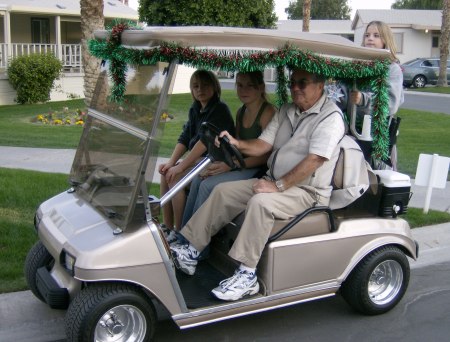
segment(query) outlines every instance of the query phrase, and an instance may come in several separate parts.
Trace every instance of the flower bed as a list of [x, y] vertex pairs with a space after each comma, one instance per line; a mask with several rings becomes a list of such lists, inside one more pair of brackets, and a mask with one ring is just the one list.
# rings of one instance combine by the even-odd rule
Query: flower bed
[[83, 126], [85, 119], [86, 113], [80, 109], [72, 110], [67, 107], [63, 107], [62, 111], [51, 111], [45, 114], [39, 114], [30, 121], [37, 123], [48, 125], [59, 125], [61, 126], [66, 125], [70, 125]]

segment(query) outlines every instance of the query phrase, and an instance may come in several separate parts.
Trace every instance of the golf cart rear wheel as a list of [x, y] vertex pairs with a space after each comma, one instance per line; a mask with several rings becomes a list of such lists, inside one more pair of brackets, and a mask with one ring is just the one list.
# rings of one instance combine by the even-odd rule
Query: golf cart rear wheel
[[364, 314], [371, 315], [381, 314], [390, 310], [399, 302], [405, 293], [408, 286], [410, 274], [409, 264], [406, 256], [400, 249], [394, 246], [384, 246], [368, 254], [354, 269], [342, 285], [341, 292], [348, 304], [358, 311]]
[[27, 284], [34, 296], [40, 300], [46, 302], [38, 289], [36, 281], [37, 271], [39, 268], [44, 267], [51, 269], [54, 263], [54, 259], [48, 251], [41, 241], [37, 241], [30, 250], [27, 255], [25, 262], [24, 271]]
[[154, 333], [156, 322], [156, 316], [154, 307], [149, 298], [138, 288], [134, 286], [120, 283], [105, 283], [91, 285], [81, 291], [74, 299], [70, 305], [66, 315], [66, 335], [68, 341], [90, 341], [103, 342], [101, 341], [129, 342], [150, 341]]

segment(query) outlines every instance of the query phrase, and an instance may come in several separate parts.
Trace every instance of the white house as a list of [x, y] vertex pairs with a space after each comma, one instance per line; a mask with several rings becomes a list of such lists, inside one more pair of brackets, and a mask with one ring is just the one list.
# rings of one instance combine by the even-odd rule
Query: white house
[[[320, 33], [333, 34], [340, 35], [348, 39], [353, 41], [354, 36], [354, 32], [352, 28], [352, 20], [310, 20], [310, 32], [316, 33]], [[302, 31], [303, 20], [281, 20], [277, 22], [277, 29], [283, 30], [296, 31], [294, 30]]]
[[[64, 70], [63, 77], [57, 82], [56, 89], [51, 95], [51, 100], [64, 100], [70, 97], [77, 96], [83, 97], [83, 74], [81, 56], [81, 43], [80, 4], [78, 0], [0, 0], [0, 104], [13, 104], [15, 93], [8, 81], [6, 71], [11, 58], [32, 53], [43, 52], [51, 52], [63, 62]], [[116, 17], [137, 22], [139, 17], [136, 11], [117, 0], [104, 0], [104, 7], [105, 25], [110, 24]]]

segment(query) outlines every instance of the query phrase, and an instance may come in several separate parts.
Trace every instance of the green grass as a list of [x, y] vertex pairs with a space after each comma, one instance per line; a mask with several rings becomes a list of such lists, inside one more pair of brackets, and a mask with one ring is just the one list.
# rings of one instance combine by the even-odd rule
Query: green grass
[[0, 146], [34, 147], [51, 148], [76, 148], [78, 144], [82, 130], [81, 126], [58, 126], [44, 125], [30, 122], [32, 119], [37, 117], [37, 115], [47, 113], [51, 111], [61, 111], [65, 106], [70, 109], [85, 108], [84, 100], [70, 100], [72, 101], [57, 102], [35, 105], [14, 105], [0, 106]]
[[24, 262], [27, 252], [34, 243], [37, 237], [33, 227], [33, 223], [34, 213], [39, 204], [46, 199], [68, 188], [67, 175], [57, 174], [49, 174], [37, 172], [6, 169], [0, 169], [0, 279], [2, 279], [0, 287], [0, 293], [5, 292], [22, 290], [26, 288], [23, 272]]
[[420, 111], [400, 109], [398, 116], [402, 119], [399, 130], [400, 131], [397, 142], [399, 159], [398, 162], [398, 170], [413, 177], [415, 176], [418, 161], [420, 153], [431, 154], [437, 153], [442, 156], [450, 156], [450, 135], [448, 132], [450, 125], [450, 115], [439, 113], [431, 113]]
[[412, 88], [414, 87], [408, 88], [408, 92], [410, 91], [425, 92], [429, 93], [433, 93], [450, 94], [450, 87], [445, 87], [429, 86], [431, 87], [417, 88]]
[[423, 214], [423, 209], [415, 208], [408, 208], [407, 214], [405, 216], [401, 216], [407, 220], [411, 228], [415, 228], [438, 224], [443, 223], [450, 222], [450, 213], [432, 210], [429, 210], [427, 214]]

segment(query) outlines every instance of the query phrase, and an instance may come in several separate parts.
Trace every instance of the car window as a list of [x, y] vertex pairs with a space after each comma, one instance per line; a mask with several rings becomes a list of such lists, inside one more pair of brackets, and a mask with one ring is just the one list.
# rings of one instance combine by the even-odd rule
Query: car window
[[431, 64], [432, 67], [439, 67], [440, 63], [440, 61], [438, 60], [429, 60]]
[[429, 60], [425, 60], [422, 62], [422, 66], [427, 67], [431, 67], [432, 65], [432, 64]]
[[450, 68], [450, 61], [447, 61], [447, 68]]

